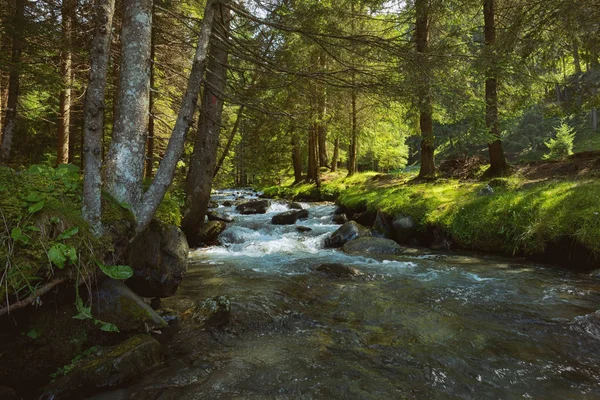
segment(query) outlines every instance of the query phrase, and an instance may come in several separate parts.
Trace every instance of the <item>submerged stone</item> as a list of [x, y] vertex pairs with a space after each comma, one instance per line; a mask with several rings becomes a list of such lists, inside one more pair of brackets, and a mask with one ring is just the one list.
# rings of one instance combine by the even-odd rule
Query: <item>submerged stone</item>
[[363, 275], [359, 270], [354, 267], [338, 263], [326, 263], [320, 265], [313, 268], [315, 271], [324, 273], [328, 275], [335, 276], [359, 276]]
[[216, 296], [203, 301], [199, 301], [191, 311], [191, 316], [192, 320], [205, 326], [221, 326], [226, 324], [229, 322], [231, 314], [231, 304], [229, 299], [225, 296]]
[[360, 237], [370, 237], [371, 235], [370, 231], [366, 228], [354, 221], [350, 221], [341, 226], [341, 227], [331, 234], [331, 236], [325, 240], [325, 248], [334, 248], [343, 246], [347, 242]]
[[298, 232], [303, 233], [309, 232], [313, 229], [305, 226], [297, 226], [296, 229]]
[[349, 254], [372, 254], [391, 255], [403, 253], [402, 247], [392, 240], [383, 238], [367, 237], [361, 237], [346, 243], [343, 247], [343, 251]]

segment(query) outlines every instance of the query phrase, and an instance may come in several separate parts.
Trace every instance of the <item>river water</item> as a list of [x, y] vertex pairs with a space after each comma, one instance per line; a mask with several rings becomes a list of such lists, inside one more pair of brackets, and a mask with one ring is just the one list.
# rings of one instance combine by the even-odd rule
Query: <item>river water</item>
[[[232, 206], [219, 208], [236, 219], [221, 236], [224, 245], [191, 251], [190, 269], [176, 296], [164, 300], [163, 304], [181, 311], [206, 298], [222, 295], [231, 299], [231, 322], [220, 329], [203, 329], [185, 322], [162, 340], [168, 350], [165, 365], [133, 386], [111, 394], [110, 398], [157, 399], [502, 399], [511, 398], [552, 399], [600, 399], [600, 314], [594, 314], [600, 304], [599, 280], [556, 268], [488, 257], [413, 251], [384, 259], [344, 255], [341, 251], [321, 249], [323, 240], [339, 226], [331, 224], [334, 204], [302, 204], [310, 213], [309, 219], [290, 226], [271, 226], [271, 216], [288, 209], [286, 205], [274, 203], [264, 215], [238, 215]], [[351, 264], [365, 275], [357, 278], [333, 278], [311, 271], [311, 267], [328, 262]], [[223, 192], [214, 197], [219, 202], [236, 197], [234, 192]], [[298, 224], [313, 229], [308, 233], [297, 232]]]

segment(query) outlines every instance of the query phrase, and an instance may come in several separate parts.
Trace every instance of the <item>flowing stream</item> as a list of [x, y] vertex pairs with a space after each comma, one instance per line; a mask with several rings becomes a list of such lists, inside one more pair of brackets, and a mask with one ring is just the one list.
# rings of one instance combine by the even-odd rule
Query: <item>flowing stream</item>
[[[545, 399], [600, 399], [600, 314], [595, 314], [600, 298], [597, 279], [563, 270], [498, 258], [414, 251], [384, 259], [346, 255], [339, 250], [322, 250], [322, 241], [339, 226], [331, 223], [333, 204], [302, 204], [311, 213], [308, 219], [289, 226], [270, 225], [272, 216], [289, 208], [275, 202], [265, 215], [240, 215], [231, 207], [219, 207], [236, 219], [221, 236], [223, 245], [192, 251], [189, 271], [175, 297], [163, 300], [163, 305], [183, 310], [208, 297], [223, 295], [231, 299], [231, 322], [220, 329], [201, 329], [185, 322], [170, 335], [162, 338], [168, 351], [165, 366], [128, 388], [110, 394], [107, 398], [158, 399], [495, 399], [518, 398]], [[352, 265], [366, 275], [356, 278], [335, 278], [311, 271], [312, 266], [333, 262]], [[222, 192], [213, 198], [221, 203], [235, 198], [236, 192]], [[312, 232], [298, 233], [297, 225], [312, 228]]]

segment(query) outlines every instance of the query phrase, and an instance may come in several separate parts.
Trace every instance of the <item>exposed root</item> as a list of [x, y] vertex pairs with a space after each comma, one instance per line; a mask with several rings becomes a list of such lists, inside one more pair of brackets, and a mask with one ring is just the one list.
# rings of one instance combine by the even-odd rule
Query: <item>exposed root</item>
[[37, 298], [45, 294], [58, 285], [64, 282], [66, 278], [60, 278], [52, 281], [43, 286], [28, 297], [27, 298], [12, 304], [9, 304], [5, 307], [0, 309], [0, 316], [8, 314], [12, 311], [20, 309], [26, 307], [35, 303]]

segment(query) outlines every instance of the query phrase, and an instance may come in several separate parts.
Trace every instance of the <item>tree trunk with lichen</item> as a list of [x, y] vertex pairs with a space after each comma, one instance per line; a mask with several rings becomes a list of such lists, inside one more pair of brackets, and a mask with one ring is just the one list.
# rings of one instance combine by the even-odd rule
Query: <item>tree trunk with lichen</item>
[[90, 53], [90, 74], [84, 108], [84, 145], [83, 149], [84, 159], [83, 216], [98, 234], [102, 232], [101, 219], [101, 189], [102, 141], [104, 125], [105, 92], [111, 36], [112, 22], [115, 9], [115, 0], [97, 0], [94, 6], [96, 28]]
[[63, 0], [61, 11], [62, 17], [62, 35], [63, 47], [61, 53], [61, 64], [62, 86], [60, 94], [60, 107], [58, 123], [57, 146], [57, 159], [56, 164], [69, 163], [69, 157], [70, 125], [71, 117], [71, 97], [72, 75], [72, 33], [76, 3], [72, 0]]

